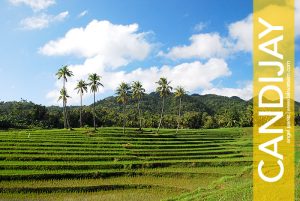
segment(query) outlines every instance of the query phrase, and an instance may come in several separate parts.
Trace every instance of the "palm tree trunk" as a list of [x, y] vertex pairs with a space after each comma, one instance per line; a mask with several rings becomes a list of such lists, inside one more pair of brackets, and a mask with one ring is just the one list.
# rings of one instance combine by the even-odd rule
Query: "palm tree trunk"
[[63, 100], [63, 113], [64, 125], [64, 129], [68, 128], [67, 127], [66, 116], [66, 109], [65, 104], [66, 106], [65, 100]]
[[181, 97], [180, 99], [179, 107], [178, 120], [177, 124], [176, 135], [178, 133], [179, 125], [180, 127], [181, 113]]
[[[63, 98], [63, 112], [64, 124], [64, 128], [67, 128], [66, 113], [66, 102]], [[65, 91], [65, 77], [63, 80], [63, 88]]]
[[123, 119], [123, 134], [125, 134], [125, 119], [126, 121], [125, 116], [125, 103], [123, 103], [123, 116], [124, 114]]
[[160, 118], [159, 125], [157, 131], [157, 135], [159, 132], [159, 131], [162, 121], [164, 109], [164, 98], [163, 96], [162, 104], [161, 117]]
[[139, 130], [142, 130], [142, 126], [141, 113], [140, 104], [140, 100], [138, 100], [138, 105], [139, 119]]
[[95, 91], [94, 93], [94, 98], [93, 111], [93, 116], [94, 126], [94, 130], [96, 130], [96, 122], [95, 115], [96, 117], [95, 108]]
[[80, 126], [82, 129], [82, 92], [80, 92], [81, 103], [80, 108]]
[[69, 123], [68, 113], [66, 105], [65, 104], [66, 109], [65, 113], [66, 111], [66, 118], [68, 129], [71, 129], [70, 122]]

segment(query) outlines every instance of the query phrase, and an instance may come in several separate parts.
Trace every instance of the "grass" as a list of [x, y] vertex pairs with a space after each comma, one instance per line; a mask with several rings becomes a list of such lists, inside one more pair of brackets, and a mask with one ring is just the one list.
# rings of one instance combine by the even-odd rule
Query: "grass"
[[76, 129], [72, 131], [55, 129], [51, 130], [22, 130], [0, 131], [0, 200], [129, 200], [136, 201], [151, 200], [230, 200], [234, 198], [238, 200], [252, 200], [251, 183], [252, 146], [251, 142], [252, 128], [243, 128], [182, 130], [176, 135], [173, 129], [162, 129], [159, 135], [155, 134], [155, 129], [145, 129], [144, 133], [139, 133], [134, 129], [127, 129], [124, 135], [121, 128], [101, 128], [96, 132], [92, 134], [86, 129]]

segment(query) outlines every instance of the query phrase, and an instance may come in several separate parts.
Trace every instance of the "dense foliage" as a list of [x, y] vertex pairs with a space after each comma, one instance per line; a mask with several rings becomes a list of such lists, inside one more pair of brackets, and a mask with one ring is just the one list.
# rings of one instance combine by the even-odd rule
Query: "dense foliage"
[[[180, 127], [187, 128], [207, 128], [230, 127], [243, 127], [252, 126], [252, 102], [243, 100], [237, 97], [227, 97], [215, 95], [198, 95], [195, 94], [182, 96], [182, 114]], [[63, 115], [63, 108], [55, 106], [48, 107], [32, 103], [25, 100], [15, 102], [0, 102], [0, 129], [15, 128], [63, 128], [64, 124]], [[99, 126], [123, 126], [123, 105], [117, 102], [117, 97], [108, 97], [95, 103], [96, 113], [96, 124]], [[161, 106], [161, 99], [157, 93], [144, 94], [140, 103], [142, 123], [142, 127], [157, 127], [159, 122]], [[179, 101], [173, 94], [165, 98], [165, 112], [161, 127], [168, 128], [176, 128], [177, 126]], [[126, 106], [126, 126], [139, 128], [139, 118], [137, 106], [138, 101], [130, 99]], [[67, 107], [71, 127], [80, 127], [80, 107], [75, 106]], [[93, 126], [93, 107], [92, 106], [83, 106], [82, 111], [82, 119], [83, 125], [89, 127]], [[300, 117], [298, 112], [296, 112], [295, 122], [298, 126], [300, 123]], [[297, 101], [295, 105], [296, 111], [299, 111], [299, 104]]]

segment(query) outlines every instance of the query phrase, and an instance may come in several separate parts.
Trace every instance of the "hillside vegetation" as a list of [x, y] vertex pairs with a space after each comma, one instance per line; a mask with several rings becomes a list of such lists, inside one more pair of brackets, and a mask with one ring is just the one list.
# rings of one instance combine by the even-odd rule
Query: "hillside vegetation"
[[[252, 101], [246, 101], [237, 97], [229, 97], [214, 95], [185, 95], [182, 100], [182, 115], [180, 128], [208, 128], [231, 127], [247, 127], [252, 126]], [[0, 102], [0, 129], [15, 128], [63, 128], [63, 109], [56, 106], [47, 107], [23, 100], [18, 102]], [[109, 97], [97, 102], [96, 103], [96, 124], [101, 127], [114, 126], [122, 126], [123, 120], [122, 105], [118, 104], [116, 97]], [[159, 95], [154, 93], [144, 95], [141, 103], [142, 119], [142, 125], [149, 128], [158, 126], [161, 106], [161, 101]], [[162, 123], [164, 128], [176, 128], [178, 117], [178, 100], [171, 96], [166, 98], [165, 111], [164, 119]], [[139, 128], [139, 123], [137, 105], [136, 101], [130, 100], [126, 107], [126, 126]], [[71, 126], [76, 128], [80, 126], [79, 119], [79, 107], [74, 106], [68, 108], [69, 117]], [[92, 106], [84, 106], [82, 116], [83, 124], [87, 127], [93, 126], [93, 115]], [[299, 107], [300, 103], [295, 102], [295, 107], [296, 115], [295, 119], [296, 125], [300, 125]]]
[[[248, 126], [252, 126], [252, 103], [241, 99], [237, 97], [228, 97], [213, 95], [185, 95], [182, 100], [182, 117], [180, 127], [185, 128], [212, 128], [225, 127]], [[32, 128], [36, 127], [45, 128], [63, 128], [63, 109], [55, 106], [47, 107], [23, 100], [17, 102], [0, 102], [0, 129], [11, 128]], [[122, 106], [117, 101], [116, 97], [109, 97], [97, 102], [96, 103], [96, 125], [105, 127], [110, 126], [122, 126], [123, 120]], [[142, 122], [143, 127], [157, 127], [158, 125], [161, 107], [161, 100], [158, 94], [152, 93], [144, 96], [141, 102]], [[163, 128], [177, 128], [178, 101], [172, 96], [168, 96], [165, 102], [165, 113], [162, 124]], [[130, 100], [126, 107], [126, 126], [131, 127], [138, 127], [138, 114], [136, 101]], [[83, 125], [88, 126], [92, 126], [93, 118], [92, 106], [83, 106], [82, 116]], [[70, 123], [72, 127], [79, 127], [79, 107], [68, 107], [67, 110], [69, 114]]]

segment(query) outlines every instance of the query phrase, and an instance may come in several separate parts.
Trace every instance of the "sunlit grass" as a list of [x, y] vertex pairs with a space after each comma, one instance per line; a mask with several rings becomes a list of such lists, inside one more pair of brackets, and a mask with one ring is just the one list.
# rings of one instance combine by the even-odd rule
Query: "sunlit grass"
[[159, 135], [155, 134], [155, 129], [145, 129], [143, 133], [139, 133], [129, 128], [124, 135], [121, 128], [99, 128], [96, 133], [92, 133], [87, 129], [77, 129], [73, 131], [63, 130], [15, 130], [4, 132], [0, 130], [0, 200], [89, 200], [135, 200], [140, 201], [147, 200], [151, 201], [160, 200], [227, 200], [232, 196], [238, 200], [243, 200], [245, 196], [251, 195], [251, 175], [250, 171], [252, 162], [252, 128], [237, 128], [200, 130], [186, 129], [182, 130], [176, 135], [173, 129], [162, 129]]

